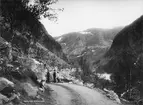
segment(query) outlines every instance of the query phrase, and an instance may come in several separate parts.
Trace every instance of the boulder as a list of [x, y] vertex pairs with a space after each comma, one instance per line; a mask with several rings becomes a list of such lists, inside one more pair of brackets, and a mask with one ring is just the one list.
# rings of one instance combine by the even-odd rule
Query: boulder
[[25, 91], [28, 95], [28, 96], [36, 98], [35, 97], [37, 96], [38, 92], [38, 88], [33, 86], [29, 83], [22, 83], [22, 86]]
[[9, 100], [7, 97], [1, 94], [0, 95], [0, 105], [3, 105], [3, 101], [8, 102]]
[[77, 79], [73, 80], [74, 85], [75, 84], [82, 85], [83, 87], [83, 82]]
[[32, 71], [28, 71], [30, 72], [33, 71], [31, 72], [35, 72], [34, 73], [38, 79], [38, 80], [42, 81], [40, 80], [46, 80], [47, 69], [44, 69], [44, 68], [43, 64], [36, 60], [36, 59], [28, 57], [30, 58], [27, 58], [21, 57], [21, 59], [19, 56], [19, 60], [22, 65]]
[[14, 83], [3, 77], [0, 77], [0, 91], [4, 89], [5, 87], [10, 86], [14, 87]]
[[84, 84], [86, 87], [93, 88], [94, 88], [94, 84], [90, 83], [86, 83]]

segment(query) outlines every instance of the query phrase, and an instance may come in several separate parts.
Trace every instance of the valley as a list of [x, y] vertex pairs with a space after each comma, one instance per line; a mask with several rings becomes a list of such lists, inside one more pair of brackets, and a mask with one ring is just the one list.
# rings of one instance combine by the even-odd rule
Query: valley
[[6, 104], [9, 105], [76, 105], [122, 105], [139, 103], [137, 105], [142, 105], [143, 91], [143, 42], [143, 16], [139, 17], [130, 24], [125, 26], [108, 29], [104, 28], [88, 28], [84, 30], [66, 33], [55, 37], [48, 33], [47, 29], [41, 21], [42, 18], [57, 19], [56, 14], [50, 14], [49, 10], [55, 10], [50, 7], [51, 4], [56, 3], [56, 1], [53, 2], [44, 0], [31, 1], [15, 0], [0, 0], [0, 105]]

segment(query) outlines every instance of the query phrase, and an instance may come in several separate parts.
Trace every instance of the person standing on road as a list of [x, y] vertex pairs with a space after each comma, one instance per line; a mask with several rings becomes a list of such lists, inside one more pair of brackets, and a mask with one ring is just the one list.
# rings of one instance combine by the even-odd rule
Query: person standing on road
[[47, 74], [47, 83], [51, 82], [50, 81], [50, 73], [48, 69]]
[[56, 79], [57, 77], [57, 82], [62, 82], [60, 80], [60, 76], [59, 72], [57, 72], [57, 76]]
[[56, 70], [54, 70], [53, 75], [54, 84], [56, 81]]

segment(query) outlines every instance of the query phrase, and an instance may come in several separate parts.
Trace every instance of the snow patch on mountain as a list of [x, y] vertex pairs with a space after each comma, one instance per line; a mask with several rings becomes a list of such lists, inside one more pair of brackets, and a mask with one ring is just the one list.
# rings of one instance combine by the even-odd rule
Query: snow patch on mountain
[[61, 40], [62, 42], [62, 37], [59, 37], [56, 41], [60, 42]]
[[94, 35], [90, 32], [80, 31], [79, 33], [84, 34]]

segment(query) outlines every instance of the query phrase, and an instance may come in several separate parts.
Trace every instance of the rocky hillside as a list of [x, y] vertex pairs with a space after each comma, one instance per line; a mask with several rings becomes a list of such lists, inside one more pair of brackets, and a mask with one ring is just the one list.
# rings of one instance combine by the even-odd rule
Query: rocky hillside
[[[46, 75], [47, 71], [44, 67], [44, 64], [46, 64], [46, 68], [50, 70], [51, 71], [57, 68], [61, 69], [65, 68], [69, 68], [71, 66], [65, 62], [67, 59], [64, 53], [63, 53], [61, 45], [56, 41], [55, 41], [53, 37], [49, 35], [45, 28], [40, 22], [37, 17], [34, 16], [29, 10], [25, 8], [21, 1], [23, 0], [0, 0], [0, 73], [1, 71], [0, 76], [0, 85], [3, 80], [14, 82], [13, 83], [15, 86], [17, 91], [24, 95], [23, 92], [26, 93], [24, 97], [30, 96], [35, 98], [37, 95], [39, 90], [38, 89], [39, 85], [38, 81], [45, 80], [46, 80]], [[0, 86], [0, 91], [4, 88]]]
[[[130, 90], [136, 89], [140, 91], [140, 95], [143, 96], [143, 90], [142, 92], [143, 84], [143, 77], [142, 79], [143, 71], [143, 16], [140, 17], [140, 18], [136, 20], [131, 24], [127, 26], [121, 31], [118, 33], [114, 39], [110, 49], [108, 51], [104, 56], [98, 63], [98, 67], [97, 72], [100, 73], [106, 73], [111, 75], [111, 78], [114, 83], [115, 87], [113, 88], [116, 93], [118, 93], [118, 95], [120, 95], [124, 92], [126, 92]], [[129, 99], [129, 96], [128, 97]]]
[[59, 37], [56, 37], [56, 39], [62, 46], [64, 52], [67, 56], [69, 60], [69, 62], [77, 67], [78, 67], [82, 68], [85, 73], [83, 74], [86, 75], [92, 71], [94, 67], [93, 68], [94, 63], [96, 63], [105, 53], [108, 49], [112, 43], [112, 41], [114, 37], [122, 28], [109, 29], [105, 29], [91, 28], [93, 29], [89, 29], [79, 32], [74, 32], [63, 35]]

